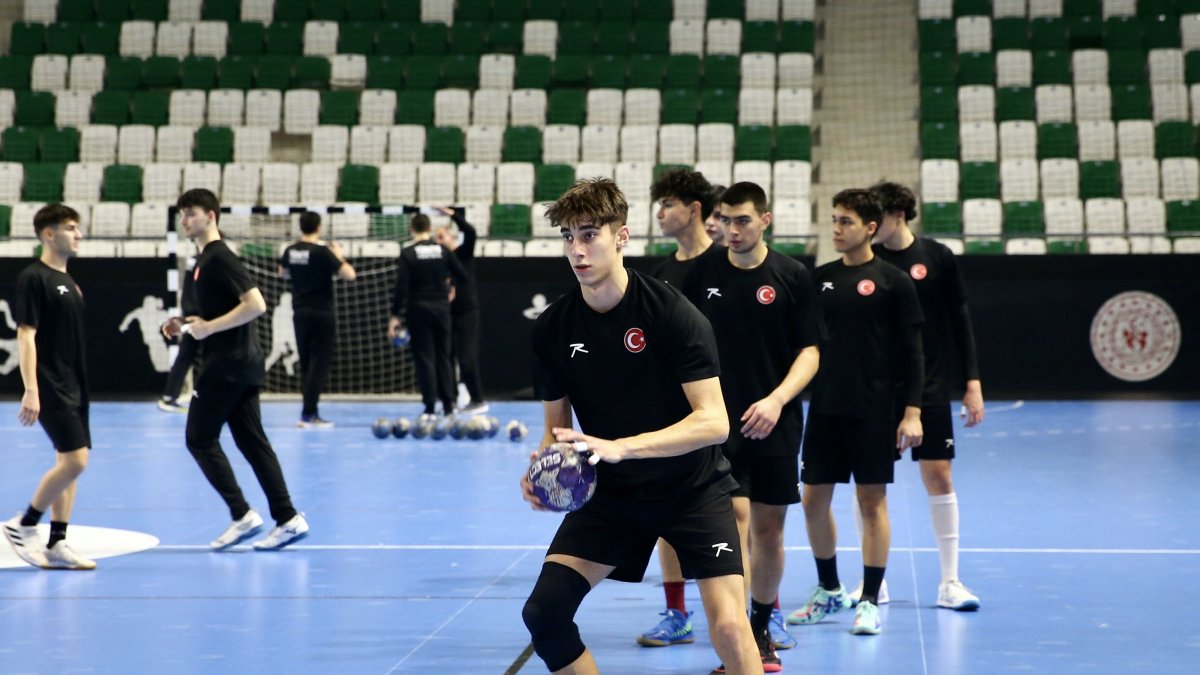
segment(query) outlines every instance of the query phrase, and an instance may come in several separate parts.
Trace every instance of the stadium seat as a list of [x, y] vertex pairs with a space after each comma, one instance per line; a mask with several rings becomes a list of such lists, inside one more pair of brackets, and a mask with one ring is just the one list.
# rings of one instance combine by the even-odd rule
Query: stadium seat
[[347, 164], [341, 168], [341, 179], [337, 200], [345, 202], [364, 202], [370, 204], [379, 203], [379, 169], [375, 166], [367, 165]]
[[[535, 167], [535, 184], [534, 201], [549, 202], [557, 200], [571, 185], [574, 181], [574, 169], [570, 165], [558, 164], [542, 164]], [[496, 221], [493, 217], [493, 226]]]
[[234, 134], [232, 129], [225, 127], [202, 127], [195, 132], [194, 150], [193, 159], [197, 162], [210, 162], [224, 164], [234, 161]]
[[132, 204], [142, 201], [142, 167], [138, 165], [124, 164], [116, 164], [105, 167], [103, 180], [102, 195], [104, 201], [117, 201]]

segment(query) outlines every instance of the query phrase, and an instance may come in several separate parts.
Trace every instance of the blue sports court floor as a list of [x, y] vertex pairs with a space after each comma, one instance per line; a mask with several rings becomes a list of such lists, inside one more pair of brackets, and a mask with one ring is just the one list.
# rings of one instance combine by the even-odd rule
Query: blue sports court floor
[[[536, 655], [530, 660], [520, 610], [559, 518], [526, 509], [516, 484], [541, 429], [539, 404], [496, 403], [493, 414], [530, 424], [528, 441], [375, 440], [367, 427], [379, 415], [416, 414], [415, 404], [326, 403], [321, 411], [339, 425], [331, 431], [294, 429], [298, 403], [266, 403], [263, 414], [298, 503], [312, 524], [312, 537], [280, 553], [209, 553], [206, 543], [227, 525], [228, 515], [183, 447], [184, 417], [159, 412], [152, 403], [101, 403], [92, 407], [94, 456], [81, 485], [71, 539], [84, 554], [146, 549], [100, 560], [96, 572], [48, 572], [20, 566], [5, 544], [0, 563], [0, 673], [545, 673]], [[883, 611], [884, 633], [876, 638], [849, 635], [849, 612], [812, 627], [794, 627], [800, 648], [781, 653], [786, 673], [1194, 673], [1200, 670], [1200, 509], [1198, 505], [1200, 402], [1070, 402], [1017, 404], [990, 400], [988, 420], [976, 431], [960, 430], [955, 476], [962, 512], [962, 577], [984, 602], [978, 613], [962, 614], [934, 608], [938, 568], [925, 495], [916, 468], [906, 459], [890, 494], [894, 544], [888, 572], [892, 601]], [[637, 648], [633, 637], [656, 622], [663, 601], [655, 561], [643, 585], [602, 583], [579, 611], [581, 630], [605, 673], [705, 673], [718, 663], [702, 628], [694, 645], [657, 649]], [[3, 456], [0, 489], [3, 518], [23, 507], [52, 454], [42, 430], [18, 427], [15, 402], [0, 404]], [[781, 594], [785, 609], [795, 609], [816, 580], [798, 506], [788, 522], [789, 567]], [[842, 531], [841, 576], [854, 584], [860, 563], [844, 489], [834, 501]], [[265, 501], [226, 433], [225, 442], [253, 505], [265, 512]], [[701, 608], [694, 585], [688, 588], [689, 605]]]

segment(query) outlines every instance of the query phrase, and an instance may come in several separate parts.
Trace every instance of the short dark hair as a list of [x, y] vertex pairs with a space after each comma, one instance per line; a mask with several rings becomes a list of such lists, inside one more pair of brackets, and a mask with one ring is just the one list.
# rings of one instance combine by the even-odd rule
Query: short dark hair
[[187, 191], [180, 195], [176, 204], [177, 208], [181, 209], [186, 209], [194, 207], [198, 207], [202, 209], [206, 212], [210, 211], [214, 213], [218, 222], [220, 217], [220, 202], [214, 193], [209, 190], [201, 188], [196, 188]]
[[431, 222], [428, 216], [424, 214], [418, 213], [412, 217], [409, 224], [410, 230], [415, 233], [426, 233], [431, 231]]
[[872, 186], [870, 190], [877, 198], [884, 213], [903, 213], [907, 222], [917, 219], [916, 197], [912, 190], [898, 183], [882, 181]]
[[687, 206], [700, 200], [702, 210], [711, 190], [711, 185], [702, 173], [685, 169], [679, 168], [665, 171], [659, 174], [652, 186], [651, 191], [652, 199], [657, 200], [667, 197], [675, 197]]
[[715, 210], [726, 188], [720, 185], [710, 185], [710, 190], [701, 203], [701, 218], [707, 220]]
[[877, 197], [871, 190], [858, 188], [850, 188], [838, 192], [833, 198], [832, 203], [834, 207], [841, 206], [856, 213], [864, 223], [875, 222], [877, 226], [882, 223], [883, 209]]
[[319, 214], [311, 211], [306, 211], [300, 215], [299, 222], [300, 229], [303, 234], [312, 234], [318, 231], [321, 225], [321, 218]]
[[764, 189], [755, 183], [743, 181], [730, 186], [721, 194], [720, 203], [725, 205], [734, 206], [749, 202], [753, 203], [756, 212], [761, 215], [769, 211], [769, 204]]
[[548, 206], [545, 216], [555, 228], [585, 222], [589, 222], [597, 226], [614, 225], [613, 232], [627, 222], [629, 205], [620, 189], [611, 178], [595, 178], [578, 180], [557, 200]]
[[44, 206], [37, 211], [33, 219], [35, 234], [38, 239], [46, 228], [58, 226], [68, 221], [80, 222], [80, 217], [77, 211], [70, 207], [63, 204], [55, 203]]

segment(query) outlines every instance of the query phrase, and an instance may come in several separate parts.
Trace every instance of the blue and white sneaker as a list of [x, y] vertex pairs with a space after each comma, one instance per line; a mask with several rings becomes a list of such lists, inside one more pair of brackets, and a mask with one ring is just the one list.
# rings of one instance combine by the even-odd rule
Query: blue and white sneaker
[[225, 550], [257, 534], [262, 529], [263, 520], [257, 512], [251, 509], [240, 519], [234, 522], [218, 537], [210, 543], [210, 547], [215, 551]]
[[679, 610], [669, 608], [661, 614], [664, 618], [655, 627], [641, 635], [637, 639], [637, 643], [643, 646], [654, 647], [660, 647], [681, 644], [688, 644], [694, 642], [694, 630], [690, 620], [691, 612], [685, 614]]
[[786, 650], [794, 648], [797, 643], [795, 638], [791, 636], [786, 627], [782, 613], [777, 607], [772, 612], [769, 624], [769, 636], [773, 647], [777, 650]]
[[852, 607], [851, 600], [843, 585], [839, 585], [837, 589], [829, 591], [818, 585], [813, 591], [806, 605], [787, 617], [787, 623], [793, 625], [808, 625], [820, 622], [825, 616]]
[[980, 606], [979, 598], [972, 593], [958, 580], [954, 579], [939, 584], [937, 607], [952, 609], [958, 611], [976, 611]]
[[868, 601], [860, 601], [857, 606], [855, 618], [850, 632], [855, 635], [877, 635], [881, 633], [881, 624], [878, 607], [874, 604]]
[[271, 551], [278, 550], [307, 537], [309, 532], [309, 526], [303, 514], [297, 514], [281, 525], [277, 526], [270, 531], [267, 536], [253, 544], [253, 548], [258, 551]]

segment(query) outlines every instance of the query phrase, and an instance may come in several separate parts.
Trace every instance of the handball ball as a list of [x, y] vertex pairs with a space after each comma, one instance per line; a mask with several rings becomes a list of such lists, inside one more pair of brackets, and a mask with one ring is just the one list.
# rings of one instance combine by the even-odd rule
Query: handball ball
[[583, 506], [594, 495], [597, 477], [596, 467], [588, 463], [587, 459], [577, 451], [575, 443], [560, 442], [541, 449], [531, 463], [528, 474], [534, 493], [545, 507], [554, 511], [573, 511]]
[[433, 440], [443, 440], [448, 434], [450, 426], [449, 421], [443, 418], [436, 421], [433, 426], [430, 435]]
[[401, 439], [406, 437], [410, 433], [411, 423], [407, 418], [397, 418], [391, 426], [391, 433], [397, 438]]
[[468, 438], [475, 440], [480, 440], [489, 434], [489, 425], [486, 418], [479, 416], [472, 416], [466, 423], [466, 427], [465, 432]]
[[393, 347], [406, 347], [410, 344], [411, 336], [407, 328], [403, 328], [398, 331], [396, 335], [392, 340]]
[[460, 440], [464, 437], [465, 431], [466, 419], [461, 417], [455, 416], [450, 419], [448, 431], [450, 437], [456, 440]]
[[424, 414], [414, 419], [411, 423], [410, 432], [413, 438], [418, 439], [422, 439], [429, 435], [432, 430], [432, 423], [425, 423]]
[[386, 438], [391, 432], [391, 422], [386, 418], [379, 418], [372, 424], [372, 432], [375, 437], [381, 439]]
[[489, 426], [487, 434], [489, 438], [496, 436], [500, 428], [500, 423], [497, 417], [493, 416], [489, 416], [487, 419]]
[[528, 427], [523, 423], [516, 420], [511, 420], [506, 426], [506, 430], [510, 440], [515, 442], [523, 440], [528, 434]]

